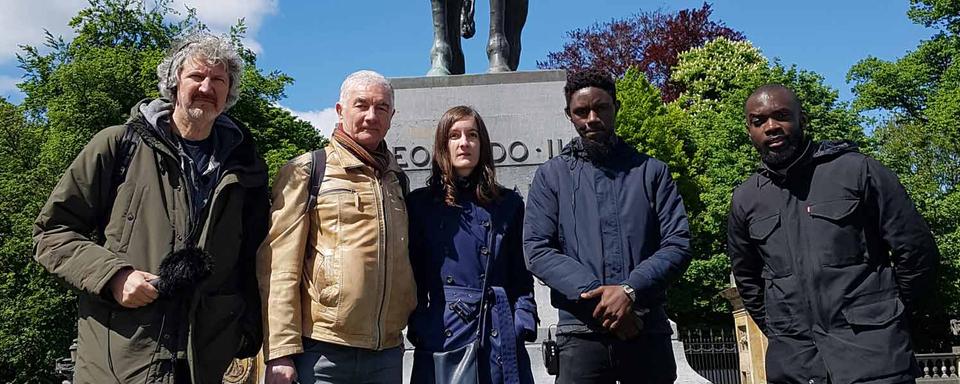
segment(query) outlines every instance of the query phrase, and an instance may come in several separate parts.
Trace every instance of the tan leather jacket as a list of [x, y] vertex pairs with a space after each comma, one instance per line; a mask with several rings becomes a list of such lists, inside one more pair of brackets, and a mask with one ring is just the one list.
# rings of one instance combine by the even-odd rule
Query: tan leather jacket
[[407, 213], [398, 176], [401, 172], [392, 155], [388, 169], [379, 180], [372, 170], [335, 140], [326, 147], [327, 161], [325, 175], [318, 194], [316, 209], [305, 213], [312, 160], [309, 152], [294, 159], [279, 171], [273, 187], [269, 234], [258, 251], [257, 272], [263, 305], [266, 360], [303, 352], [301, 336], [332, 343], [375, 350], [396, 347], [402, 343], [401, 331], [406, 325], [408, 317], [416, 305], [415, 284], [408, 256]]

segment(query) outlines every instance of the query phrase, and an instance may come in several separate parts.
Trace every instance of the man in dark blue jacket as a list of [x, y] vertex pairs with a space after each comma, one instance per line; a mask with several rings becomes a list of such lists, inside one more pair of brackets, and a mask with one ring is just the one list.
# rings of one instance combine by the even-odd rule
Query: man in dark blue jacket
[[766, 357], [766, 375], [769, 383], [836, 384], [868, 383], [875, 384], [912, 383], [917, 369], [912, 350], [907, 315], [929, 291], [940, 254], [929, 228], [914, 206], [894, 173], [873, 159], [860, 153], [851, 142], [815, 142], [804, 136], [807, 121], [796, 94], [782, 85], [768, 85], [758, 88], [744, 103], [748, 133], [762, 160], [760, 168], [734, 191], [728, 225], [728, 248], [732, 270], [745, 307], [769, 340]]
[[672, 383], [677, 376], [670, 340], [671, 329], [664, 309], [667, 287], [683, 273], [690, 261], [688, 222], [682, 200], [665, 164], [637, 151], [614, 135], [616, 113], [619, 105], [613, 80], [601, 72], [590, 70], [570, 75], [565, 86], [566, 113], [579, 135], [556, 157], [543, 164], [537, 171], [529, 193], [524, 225], [524, 251], [529, 270], [551, 288], [551, 304], [558, 309], [559, 383]]

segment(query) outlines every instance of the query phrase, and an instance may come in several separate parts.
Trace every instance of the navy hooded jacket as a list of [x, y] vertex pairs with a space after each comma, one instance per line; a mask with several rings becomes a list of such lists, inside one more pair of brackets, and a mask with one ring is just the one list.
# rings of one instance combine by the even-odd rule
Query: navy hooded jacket
[[683, 203], [666, 164], [643, 154], [618, 139], [605, 164], [596, 164], [588, 160], [578, 137], [567, 145], [560, 155], [539, 166], [529, 193], [524, 222], [524, 254], [530, 271], [551, 288], [551, 304], [559, 310], [558, 332], [602, 332], [602, 326], [591, 316], [598, 300], [582, 300], [579, 295], [602, 285], [629, 284], [636, 292], [635, 308], [651, 310], [643, 317], [644, 333], [671, 333], [664, 307], [667, 287], [683, 273], [691, 260], [689, 227]]

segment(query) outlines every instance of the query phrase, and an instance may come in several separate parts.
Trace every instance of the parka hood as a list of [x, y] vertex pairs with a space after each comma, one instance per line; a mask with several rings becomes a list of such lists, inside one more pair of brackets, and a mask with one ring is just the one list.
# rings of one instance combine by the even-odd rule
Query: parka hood
[[[237, 169], [240, 173], [255, 174], [266, 174], [267, 170], [266, 164], [260, 159], [250, 131], [243, 124], [224, 113], [218, 116], [214, 123], [214, 127], [210, 137], [214, 139], [215, 150], [214, 156], [211, 160], [211, 167], [222, 167], [226, 169]], [[142, 122], [146, 124], [134, 124], [136, 128], [148, 144], [155, 147], [164, 147], [173, 154], [177, 154], [179, 150], [169, 129], [169, 119], [173, 111], [173, 103], [166, 99], [143, 99], [132, 108], [128, 123]], [[248, 184], [252, 181], [241, 178], [241, 182]], [[262, 183], [266, 182], [265, 177]]]
[[796, 170], [801, 169], [811, 163], [825, 161], [848, 152], [858, 152], [858, 147], [856, 143], [848, 140], [814, 142], [811, 140], [806, 140], [803, 152], [793, 163], [782, 169], [778, 170], [773, 169], [765, 163], [761, 161], [757, 172], [761, 175], [772, 180], [783, 180]]

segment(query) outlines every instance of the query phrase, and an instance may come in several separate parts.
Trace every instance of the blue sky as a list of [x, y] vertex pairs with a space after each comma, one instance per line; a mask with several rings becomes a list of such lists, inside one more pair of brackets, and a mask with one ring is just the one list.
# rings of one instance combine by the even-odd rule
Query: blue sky
[[[332, 108], [338, 97], [339, 84], [346, 75], [358, 69], [373, 69], [389, 77], [422, 76], [429, 67], [428, 54], [432, 39], [430, 2], [426, 0], [386, 0], [360, 1], [332, 0], [300, 1], [276, 0], [174, 0], [175, 6], [191, 5], [197, 8], [202, 21], [215, 30], [225, 30], [240, 17], [244, 17], [249, 25], [248, 42], [259, 54], [259, 66], [267, 71], [280, 70], [292, 76], [297, 82], [287, 88], [287, 97], [280, 104], [319, 126], [328, 127], [334, 116]], [[914, 49], [920, 40], [928, 38], [935, 32], [912, 23], [906, 17], [908, 0], [813, 0], [789, 2], [754, 0], [718, 0], [713, 2], [713, 17], [740, 31], [769, 58], [779, 58], [784, 64], [818, 72], [830, 86], [840, 91], [842, 101], [853, 98], [844, 77], [850, 66], [868, 55], [893, 60]], [[567, 31], [649, 10], [674, 10], [699, 7], [703, 1], [623, 0], [530, 0], [529, 16], [524, 31], [520, 70], [536, 70], [536, 60], [545, 60], [547, 53], [561, 49]], [[0, 0], [0, 78], [0, 95], [17, 103], [23, 96], [13, 87], [22, 75], [14, 58], [17, 43], [39, 44], [43, 27], [70, 39], [66, 21], [80, 8], [87, 4], [85, 0], [47, 0], [40, 6], [38, 0]], [[486, 71], [485, 47], [489, 5], [487, 1], [477, 0], [477, 36], [464, 42], [468, 74]]]

